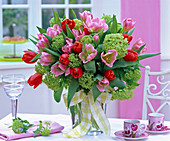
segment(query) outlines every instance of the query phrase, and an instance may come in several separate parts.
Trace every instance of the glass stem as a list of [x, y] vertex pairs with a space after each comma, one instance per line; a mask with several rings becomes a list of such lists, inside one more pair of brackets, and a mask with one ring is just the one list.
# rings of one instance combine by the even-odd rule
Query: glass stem
[[12, 113], [12, 119], [18, 118], [17, 117], [17, 107], [18, 99], [11, 99], [11, 103]]

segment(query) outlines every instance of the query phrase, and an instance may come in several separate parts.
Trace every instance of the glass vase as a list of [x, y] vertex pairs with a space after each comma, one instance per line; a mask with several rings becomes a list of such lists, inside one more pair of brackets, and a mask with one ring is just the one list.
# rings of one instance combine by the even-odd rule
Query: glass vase
[[[74, 128], [81, 123], [82, 116], [81, 107], [81, 103], [78, 104], [74, 106], [70, 107], [70, 110], [72, 118], [72, 128]], [[87, 135], [91, 136], [95, 136], [99, 135], [103, 133], [94, 119], [92, 115], [91, 116], [91, 126], [88, 132], [87, 131]], [[105, 113], [106, 115], [106, 104], [101, 104], [101, 106]]]

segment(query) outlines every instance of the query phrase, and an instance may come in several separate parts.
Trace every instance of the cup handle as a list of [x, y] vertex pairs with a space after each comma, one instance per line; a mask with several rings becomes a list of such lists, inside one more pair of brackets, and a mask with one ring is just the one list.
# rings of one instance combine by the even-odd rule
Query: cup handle
[[[144, 133], [147, 127], [145, 124], [140, 124], [139, 129], [140, 131], [139, 136]], [[143, 127], [144, 127], [144, 128], [143, 129]]]

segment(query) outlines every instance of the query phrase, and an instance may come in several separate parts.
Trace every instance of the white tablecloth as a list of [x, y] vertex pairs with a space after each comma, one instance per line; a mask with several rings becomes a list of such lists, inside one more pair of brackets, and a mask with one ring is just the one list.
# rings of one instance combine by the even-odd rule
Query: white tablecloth
[[[102, 134], [103, 135], [95, 136], [85, 136], [77, 139], [69, 138], [65, 138], [62, 133], [53, 134], [47, 137], [43, 137], [29, 138], [19, 139], [22, 141], [49, 141], [64, 141], [68, 140], [73, 141], [104, 141], [102, 140], [111, 141], [123, 141], [123, 139], [117, 138], [114, 134], [114, 132], [118, 131], [123, 129], [123, 119], [117, 119], [111, 118], [109, 119], [111, 126], [111, 136], [109, 137]], [[18, 117], [22, 118], [20, 119], [25, 119], [29, 121], [42, 120], [52, 120], [57, 122], [65, 127], [63, 131], [64, 132], [69, 131], [71, 128], [71, 119], [69, 115], [51, 115], [33, 114], [18, 114]], [[170, 135], [169, 133], [167, 134], [155, 134], [149, 135], [149, 137], [148, 138], [144, 140], [139, 140], [142, 141], [170, 141]], [[11, 115], [9, 115], [4, 118], [0, 120], [0, 124], [7, 123], [11, 120]], [[165, 122], [165, 125], [170, 127], [170, 122]], [[143, 123], [147, 124], [147, 121], [145, 121], [141, 120], [141, 123]]]

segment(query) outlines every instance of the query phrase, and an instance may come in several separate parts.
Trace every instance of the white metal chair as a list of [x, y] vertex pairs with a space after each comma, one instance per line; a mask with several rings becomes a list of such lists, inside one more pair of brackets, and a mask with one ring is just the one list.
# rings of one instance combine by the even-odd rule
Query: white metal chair
[[[170, 70], [165, 71], [161, 72], [150, 72], [150, 67], [148, 66], [146, 66], [145, 71], [144, 92], [143, 103], [142, 119], [145, 120], [147, 119], [147, 104], [151, 111], [152, 112], [156, 112], [156, 113], [160, 112], [160, 110], [167, 105], [169, 105], [170, 107], [170, 89], [167, 88], [170, 86], [170, 81], [168, 81], [165, 79], [165, 75], [170, 74]], [[153, 99], [161, 100], [161, 103], [159, 107], [155, 110], [153, 107], [152, 102], [151, 104], [150, 100]], [[151, 80], [150, 76], [155, 76], [157, 82], [151, 83], [150, 80]], [[159, 89], [159, 91], [155, 93], [152, 92], [152, 90], [156, 90]], [[158, 87], [156, 84], [156, 83], [159, 85]], [[159, 88], [160, 85], [160, 90]]]

